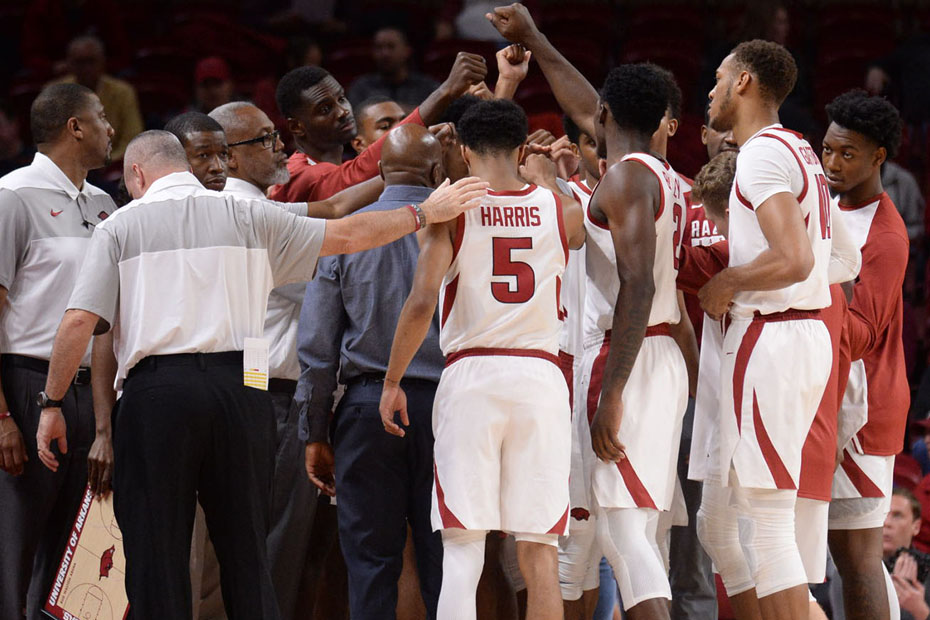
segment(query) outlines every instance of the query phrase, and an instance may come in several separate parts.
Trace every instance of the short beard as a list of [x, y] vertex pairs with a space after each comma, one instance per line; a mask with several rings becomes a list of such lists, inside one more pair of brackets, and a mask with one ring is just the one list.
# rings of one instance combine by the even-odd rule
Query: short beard
[[732, 85], [727, 90], [718, 108], [718, 114], [709, 120], [709, 124], [710, 128], [718, 132], [726, 132], [732, 130], [733, 126], [732, 99]]
[[286, 166], [284, 166], [275, 169], [273, 173], [269, 178], [269, 185], [282, 185], [288, 183], [290, 179], [290, 173]]

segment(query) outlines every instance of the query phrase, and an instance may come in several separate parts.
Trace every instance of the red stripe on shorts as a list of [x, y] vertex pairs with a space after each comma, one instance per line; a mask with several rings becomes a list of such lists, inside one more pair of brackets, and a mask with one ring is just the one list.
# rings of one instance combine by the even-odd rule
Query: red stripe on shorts
[[441, 328], [445, 325], [446, 322], [453, 306], [457, 291], [457, 286], [459, 277], [457, 274], [456, 277], [450, 282], [446, 286], [443, 298], [443, 304], [441, 316]]
[[638, 507], [645, 508], [657, 509], [657, 507], [633, 468], [628, 458], [625, 458], [615, 463], [622, 477], [626, 487]]
[[561, 517], [551, 529], [546, 534], [551, 534], [564, 535], [566, 532], [566, 525], [568, 520], [569, 514], [569, 508], [567, 505], [565, 511]]
[[862, 497], [877, 498], [885, 497], [881, 490], [852, 459], [849, 451], [844, 449], [844, 459], [840, 465], [856, 489]]
[[765, 323], [760, 321], [753, 321], [749, 325], [741, 341], [737, 351], [733, 376], [733, 391], [734, 411], [739, 434], [741, 435], [741, 417], [745, 376], [749, 360], [752, 352], [760, 336]]
[[753, 390], [753, 421], [755, 429], [755, 434], [764, 458], [778, 489], [795, 489], [796, 487], [788, 471], [773, 445], [764, 425], [761, 415], [755, 390]]
[[570, 409], [573, 409], [574, 404], [573, 397], [573, 384], [574, 356], [564, 351], [560, 350], [558, 355], [560, 368], [565, 378], [568, 387], [569, 397], [569, 403]]
[[436, 491], [440, 515], [444, 528], [457, 528], [466, 529], [459, 519], [455, 516], [445, 503], [444, 493], [441, 486], [438, 476], [438, 470], [434, 462], [434, 478], [436, 487]]

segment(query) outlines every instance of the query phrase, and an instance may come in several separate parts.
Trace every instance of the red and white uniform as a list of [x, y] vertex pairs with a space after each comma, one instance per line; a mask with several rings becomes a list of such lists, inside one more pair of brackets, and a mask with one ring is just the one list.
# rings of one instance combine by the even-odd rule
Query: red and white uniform
[[910, 398], [905, 369], [902, 336], [902, 285], [908, 258], [908, 236], [903, 220], [887, 194], [883, 193], [859, 205], [839, 205], [844, 223], [862, 252], [862, 266], [849, 307], [848, 327], [852, 364], [840, 414], [840, 441], [844, 448], [844, 461], [833, 478], [833, 497], [837, 499], [866, 498], [883, 498], [884, 513], [890, 500], [895, 454], [902, 449]]
[[537, 534], [564, 534], [567, 528], [571, 428], [567, 386], [559, 367], [557, 352], [562, 325], [559, 293], [569, 251], [559, 199], [551, 192], [532, 185], [515, 192], [489, 192], [482, 205], [458, 217], [453, 259], [445, 278], [440, 302], [441, 322], [440, 343], [447, 360], [435, 397], [433, 424], [435, 440], [435, 476], [432, 522], [435, 529], [453, 527]]
[[[707, 218], [703, 205], [699, 203], [693, 203], [691, 189], [693, 181], [683, 175], [679, 175], [685, 199], [685, 226], [682, 233], [682, 247], [710, 246], [725, 239], [719, 232], [714, 224]], [[686, 308], [697, 338], [698, 346], [702, 343], [704, 314], [696, 294], [684, 293], [684, 297]]]
[[743, 291], [734, 295], [721, 360], [720, 472], [726, 485], [733, 479], [728, 474], [733, 468], [739, 487], [797, 490], [800, 477], [802, 449], [824, 393], [832, 363], [831, 339], [819, 311], [831, 304], [828, 277], [831, 249], [829, 193], [822, 168], [814, 151], [801, 135], [774, 125], [760, 130], [742, 146], [737, 160], [736, 177], [730, 198], [729, 215], [730, 268], [749, 263], [769, 246], [757, 219], [756, 209], [777, 193], [790, 193], [797, 199], [814, 257], [814, 266], [805, 281], [774, 291]]
[[[669, 510], [675, 487], [677, 457], [682, 419], [687, 403], [687, 371], [679, 348], [669, 334], [669, 325], [680, 321], [676, 287], [677, 264], [684, 217], [684, 201], [679, 177], [667, 163], [645, 153], [632, 153], [622, 159], [629, 165], [643, 165], [656, 175], [662, 195], [662, 203], [655, 217], [656, 239], [654, 270], [655, 291], [646, 336], [627, 382], [622, 398], [624, 411], [618, 437], [626, 447], [626, 458], [616, 463], [595, 462], [592, 487], [598, 505], [603, 508], [631, 508], [635, 507]], [[596, 220], [589, 210], [585, 221], [587, 233], [586, 251], [587, 273], [584, 374], [590, 377], [587, 393], [587, 411], [589, 419], [593, 419], [599, 401], [616, 301], [620, 286], [612, 237], [606, 224]]]

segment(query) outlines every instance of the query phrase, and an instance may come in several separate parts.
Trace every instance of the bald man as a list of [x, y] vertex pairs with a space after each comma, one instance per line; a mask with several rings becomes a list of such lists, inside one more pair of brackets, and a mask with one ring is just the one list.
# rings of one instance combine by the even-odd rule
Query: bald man
[[[434, 318], [425, 341], [402, 382], [408, 397], [410, 424], [404, 439], [386, 435], [377, 409], [392, 337], [405, 297], [410, 290], [418, 254], [417, 239], [409, 236], [386, 246], [351, 256], [321, 259], [316, 277], [307, 287], [298, 332], [298, 353], [302, 369], [295, 398], [299, 408], [301, 438], [306, 441], [306, 465], [312, 481], [325, 495], [339, 494], [337, 504], [339, 537], [349, 574], [350, 609], [353, 620], [394, 618], [408, 520], [412, 528], [422, 596], [430, 619], [435, 617], [441, 578], [442, 543], [430, 526], [433, 439], [431, 427], [432, 403], [444, 360], [439, 348], [438, 323]], [[393, 129], [384, 142], [380, 165], [385, 187], [379, 199], [359, 212], [374, 213], [425, 200], [443, 178], [440, 143], [423, 127], [407, 124]], [[337, 381], [346, 385], [346, 392], [331, 417]]]
[[191, 614], [189, 559], [195, 504], [200, 500], [220, 563], [225, 603], [230, 618], [280, 619], [266, 552], [268, 504], [270, 500], [274, 414], [260, 375], [250, 371], [262, 363], [251, 360], [244, 372], [245, 355], [262, 357], [261, 337], [268, 294], [273, 287], [312, 279], [320, 256], [361, 251], [393, 242], [426, 224], [456, 217], [484, 194], [485, 184], [474, 179], [441, 188], [421, 204], [329, 221], [299, 216], [288, 205], [279, 209], [262, 200], [244, 200], [206, 190], [191, 173], [186, 154], [177, 138], [166, 131], [146, 131], [129, 143], [124, 160], [124, 179], [133, 201], [97, 226], [55, 340], [45, 387], [47, 405], [42, 411], [36, 435], [38, 458], [54, 472], [68, 449], [66, 422], [59, 407], [92, 334], [114, 330], [117, 362], [116, 387], [123, 391], [113, 431], [115, 512], [122, 531], [126, 561], [126, 589], [134, 618], [189, 618]]

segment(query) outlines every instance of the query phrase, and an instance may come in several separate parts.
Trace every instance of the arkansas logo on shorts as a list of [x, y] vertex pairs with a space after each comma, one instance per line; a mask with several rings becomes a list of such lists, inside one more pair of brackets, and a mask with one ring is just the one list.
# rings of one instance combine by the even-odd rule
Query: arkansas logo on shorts
[[590, 512], [583, 508], [578, 507], [571, 509], [570, 513], [571, 517], [579, 521], [587, 521], [590, 517]]
[[109, 214], [105, 211], [102, 211], [98, 213], [98, 217], [101, 221], [107, 219], [108, 215]]

